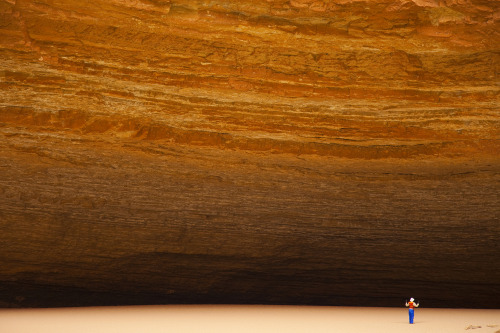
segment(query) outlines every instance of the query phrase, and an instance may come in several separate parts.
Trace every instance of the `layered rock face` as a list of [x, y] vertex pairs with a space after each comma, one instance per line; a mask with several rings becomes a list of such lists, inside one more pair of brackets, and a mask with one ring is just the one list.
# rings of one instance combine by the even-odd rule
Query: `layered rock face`
[[269, 0], [265, 1], [71, 0], [0, 0], [0, 275], [0, 305], [6, 307], [178, 303], [240, 303], [399, 306], [408, 296], [423, 300], [427, 306], [462, 307], [500, 307], [500, 270], [498, 237], [500, 232], [500, 116], [499, 111], [500, 7], [498, 1], [464, 0], [389, 0], [359, 1]]

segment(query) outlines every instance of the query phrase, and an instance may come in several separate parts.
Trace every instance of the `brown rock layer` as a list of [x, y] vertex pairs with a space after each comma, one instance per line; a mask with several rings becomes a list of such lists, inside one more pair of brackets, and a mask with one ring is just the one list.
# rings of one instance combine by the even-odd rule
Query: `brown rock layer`
[[500, 200], [499, 27], [500, 7], [497, 1], [412, 0], [340, 1], [209, 1], [115, 0], [85, 2], [72, 0], [0, 0], [0, 267], [0, 306], [43, 306], [148, 303], [272, 303], [366, 305], [400, 305], [401, 299], [412, 296], [424, 299], [429, 306], [500, 307], [500, 266], [498, 259]]

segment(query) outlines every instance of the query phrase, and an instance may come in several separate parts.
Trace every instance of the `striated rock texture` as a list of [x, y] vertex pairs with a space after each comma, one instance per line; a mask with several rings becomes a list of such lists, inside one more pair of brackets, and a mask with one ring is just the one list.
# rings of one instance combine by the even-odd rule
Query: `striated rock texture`
[[337, 0], [197, 1], [141, 0], [0, 0], [0, 307], [178, 303], [242, 303], [401, 306], [405, 298], [415, 297], [428, 307], [500, 307], [500, 194], [500, 117], [499, 106], [500, 2], [483, 0]]

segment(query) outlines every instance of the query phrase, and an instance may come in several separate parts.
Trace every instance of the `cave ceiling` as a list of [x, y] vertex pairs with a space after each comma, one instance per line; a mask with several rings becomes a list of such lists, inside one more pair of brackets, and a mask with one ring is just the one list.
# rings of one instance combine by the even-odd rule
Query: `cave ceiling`
[[500, 269], [498, 237], [500, 233], [500, 119], [499, 104], [500, 2], [483, 0], [354, 0], [180, 1], [158, 0], [0, 0], [0, 285], [0, 307], [192, 303], [301, 304], [395, 306], [408, 297], [420, 298], [437, 307], [500, 307]]

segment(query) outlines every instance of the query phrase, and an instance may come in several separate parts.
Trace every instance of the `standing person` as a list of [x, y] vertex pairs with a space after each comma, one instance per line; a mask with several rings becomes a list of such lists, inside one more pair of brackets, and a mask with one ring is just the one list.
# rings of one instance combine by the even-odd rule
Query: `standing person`
[[414, 302], [414, 298], [410, 298], [410, 302], [406, 302], [406, 307], [409, 307], [409, 323], [412, 324], [413, 324], [414, 318], [414, 308], [418, 307], [419, 305], [419, 303]]

